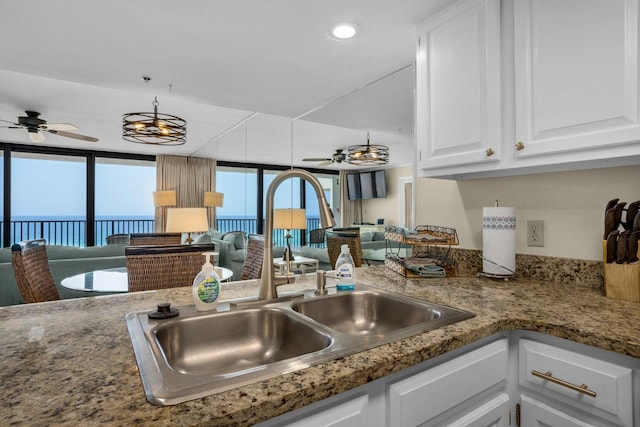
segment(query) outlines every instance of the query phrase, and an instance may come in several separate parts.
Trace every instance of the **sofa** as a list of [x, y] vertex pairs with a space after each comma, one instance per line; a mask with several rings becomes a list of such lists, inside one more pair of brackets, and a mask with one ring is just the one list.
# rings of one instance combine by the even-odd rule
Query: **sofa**
[[[212, 242], [216, 244], [216, 249], [219, 253], [218, 265], [233, 270], [232, 280], [239, 280], [246, 256], [246, 243], [245, 232], [235, 231], [224, 233], [220, 233], [214, 230], [194, 238], [194, 243], [207, 243]], [[387, 250], [387, 244], [384, 237], [384, 232], [365, 232], [360, 234], [363, 259], [384, 262]], [[335, 269], [330, 263], [327, 249], [308, 246], [294, 249], [294, 255], [298, 255], [319, 260], [319, 269], [327, 271]], [[285, 247], [277, 245], [273, 250], [273, 257], [283, 257]], [[411, 246], [401, 245], [402, 255], [407, 250], [411, 251]], [[393, 242], [389, 246], [397, 251], [399, 243]]]
[[[46, 249], [50, 269], [61, 299], [83, 297], [96, 294], [68, 289], [61, 286], [61, 282], [64, 278], [89, 271], [126, 266], [124, 249], [127, 245], [121, 244], [110, 244], [110, 245], [82, 248], [65, 246], [47, 245]], [[0, 253], [0, 306], [19, 304], [23, 302], [15, 280], [11, 258], [11, 248], [1, 248]]]
[[[362, 260], [369, 260], [384, 261], [386, 250], [386, 243], [383, 232], [366, 232], [360, 234], [362, 254]], [[305, 246], [300, 249], [300, 255], [305, 257], [317, 259], [319, 260], [319, 269], [328, 271], [334, 269], [330, 262], [327, 248], [320, 248]]]

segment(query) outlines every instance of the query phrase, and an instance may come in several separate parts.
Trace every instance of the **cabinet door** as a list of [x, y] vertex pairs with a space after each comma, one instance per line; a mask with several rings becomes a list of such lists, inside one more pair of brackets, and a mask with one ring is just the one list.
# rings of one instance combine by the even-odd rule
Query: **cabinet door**
[[521, 142], [516, 158], [524, 158], [554, 153], [564, 161], [584, 161], [638, 154], [638, 148], [627, 144], [640, 139], [640, 115], [638, 97], [638, 0], [516, 0], [514, 12], [516, 139], [511, 146]]
[[530, 427], [546, 427], [550, 426], [573, 427], [595, 427], [599, 424], [592, 424], [573, 417], [557, 409], [551, 407], [541, 402], [527, 396], [521, 396], [521, 414], [520, 425]]
[[329, 427], [369, 427], [368, 416], [368, 411], [369, 401], [367, 395], [363, 395], [345, 402], [322, 410], [292, 423], [283, 423], [283, 425], [294, 427]]
[[509, 427], [509, 398], [506, 393], [502, 393], [490, 401], [461, 417], [456, 419], [454, 422], [446, 423], [447, 427]]
[[393, 383], [389, 385], [388, 393], [389, 423], [394, 426], [413, 426], [422, 424], [431, 425], [441, 425], [433, 419], [439, 416], [468, 400], [480, 395], [487, 390], [505, 381], [507, 377], [508, 355], [508, 344], [506, 339], [502, 339], [425, 371]]
[[458, 3], [451, 8], [422, 24], [418, 32], [417, 75], [417, 119], [418, 163], [423, 175], [428, 175], [428, 169], [477, 163], [497, 161], [500, 156], [501, 130], [500, 29], [500, 0], [466, 0]]
[[[633, 373], [632, 369], [569, 350], [527, 339], [521, 339], [519, 343], [519, 384], [543, 394], [547, 398], [612, 421], [618, 425], [633, 426]], [[572, 384], [591, 391], [593, 395], [582, 393], [571, 388]], [[539, 374], [544, 374], [546, 378], [541, 378]]]

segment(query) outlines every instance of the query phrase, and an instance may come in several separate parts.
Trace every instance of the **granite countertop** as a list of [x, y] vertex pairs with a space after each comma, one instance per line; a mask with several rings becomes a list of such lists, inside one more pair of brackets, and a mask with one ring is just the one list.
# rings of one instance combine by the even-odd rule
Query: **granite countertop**
[[[453, 277], [441, 279], [407, 279], [381, 266], [359, 268], [358, 282], [414, 297], [475, 312], [475, 318], [305, 369], [207, 397], [172, 406], [158, 407], [146, 401], [124, 318], [127, 312], [153, 309], [158, 302], [169, 301], [175, 306], [191, 304], [191, 288], [185, 288], [88, 298], [0, 308], [0, 398], [3, 407], [0, 416], [3, 425], [132, 425], [247, 425], [259, 422], [366, 383], [505, 330], [532, 330], [640, 358], [640, 303], [605, 298], [600, 291], [571, 285], [546, 282], [512, 280], [505, 282], [473, 277]], [[223, 288], [223, 300], [258, 294], [254, 282], [231, 282]], [[311, 274], [292, 285], [280, 286], [279, 291], [314, 288], [315, 275]]]

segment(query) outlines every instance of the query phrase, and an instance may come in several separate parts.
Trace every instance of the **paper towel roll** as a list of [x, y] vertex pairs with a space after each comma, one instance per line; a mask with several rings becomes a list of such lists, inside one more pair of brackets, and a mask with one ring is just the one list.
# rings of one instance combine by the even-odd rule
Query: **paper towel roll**
[[483, 273], [504, 276], [513, 275], [515, 272], [515, 261], [516, 227], [515, 208], [511, 207], [483, 207]]

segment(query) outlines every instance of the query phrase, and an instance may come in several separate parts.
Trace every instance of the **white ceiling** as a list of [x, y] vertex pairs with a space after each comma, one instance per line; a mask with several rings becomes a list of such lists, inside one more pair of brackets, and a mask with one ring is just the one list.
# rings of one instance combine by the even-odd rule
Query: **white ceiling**
[[[24, 0], [2, 3], [0, 17], [0, 119], [14, 120], [26, 110], [36, 110], [49, 122], [73, 123], [79, 127], [77, 133], [100, 138], [97, 144], [46, 134], [45, 145], [134, 153], [209, 156], [231, 161], [316, 166], [300, 160], [305, 157], [330, 157], [332, 150], [366, 142], [366, 131], [371, 132], [371, 142], [390, 146], [391, 165], [411, 163], [413, 140], [413, 97], [415, 25], [455, 0], [192, 0], [185, 2], [162, 0], [131, 0], [93, 1], [62, 0], [43, 2]], [[122, 113], [152, 110], [153, 97], [158, 96], [159, 111], [183, 117], [187, 122], [187, 144], [175, 148], [130, 143], [121, 139]], [[328, 26], [339, 21], [354, 21], [361, 29], [357, 37], [349, 41], [334, 41], [327, 36]], [[0, 141], [30, 144], [26, 132], [19, 129], [0, 129]], [[153, 77], [149, 84], [141, 81], [142, 74]]]

